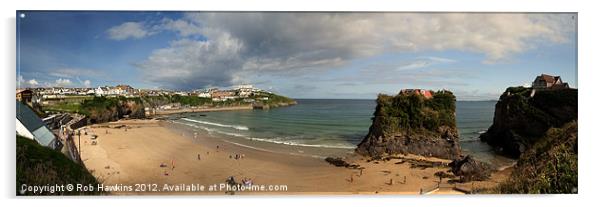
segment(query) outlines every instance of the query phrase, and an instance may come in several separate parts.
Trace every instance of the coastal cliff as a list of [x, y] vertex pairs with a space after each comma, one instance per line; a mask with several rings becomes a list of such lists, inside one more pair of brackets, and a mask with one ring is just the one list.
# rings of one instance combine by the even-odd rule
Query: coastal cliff
[[578, 138], [577, 134], [578, 128], [577, 121], [573, 121], [566, 124], [561, 128], [551, 128], [528, 150], [523, 153], [518, 161], [516, 166], [509, 179], [498, 186], [495, 193], [542, 193], [546, 194], [553, 193], [577, 193], [578, 181]]
[[[356, 152], [363, 155], [374, 157], [396, 154], [404, 154], [408, 153], [447, 159], [454, 159], [460, 156], [459, 136], [455, 123], [455, 96], [450, 91], [440, 91], [436, 92], [421, 90], [417, 93], [402, 90], [397, 96], [391, 96], [380, 94], [376, 100], [377, 104], [372, 120], [372, 124], [368, 133], [361, 143], [357, 147]], [[422, 94], [419, 92], [427, 92]]]
[[577, 119], [577, 89], [540, 90], [533, 92], [531, 88], [519, 87], [510, 87], [501, 95], [499, 100], [496, 105], [494, 118], [492, 126], [483, 134], [479, 138], [510, 157], [518, 158], [524, 152], [533, 146], [539, 140], [543, 137], [550, 128], [557, 128], [561, 127], [567, 123]]
[[108, 122], [112, 121], [116, 121], [127, 116], [127, 117], [132, 118], [145, 118], [144, 107], [141, 100], [136, 98], [126, 98], [122, 97], [116, 98], [112, 98], [96, 97], [91, 100], [87, 100], [82, 103], [82, 108], [85, 114], [89, 117], [88, 119], [91, 124]]

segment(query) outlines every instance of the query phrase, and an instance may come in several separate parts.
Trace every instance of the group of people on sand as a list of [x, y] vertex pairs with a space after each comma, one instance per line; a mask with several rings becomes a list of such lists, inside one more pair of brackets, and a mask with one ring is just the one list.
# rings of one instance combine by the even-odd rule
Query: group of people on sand
[[242, 159], [246, 156], [243, 154], [235, 154], [234, 156], [230, 155], [229, 156], [230, 159], [236, 159], [234, 160]]
[[246, 177], [241, 180], [241, 181], [243, 185], [249, 187], [253, 185], [253, 183], [252, 179]]
[[[175, 161], [173, 160], [171, 160], [171, 168], [173, 172], [175, 169]], [[160, 165], [161, 168], [164, 168], [169, 166], [164, 162], [163, 161]], [[166, 170], [164, 170], [164, 175], [167, 176], [169, 175], [169, 172]]]

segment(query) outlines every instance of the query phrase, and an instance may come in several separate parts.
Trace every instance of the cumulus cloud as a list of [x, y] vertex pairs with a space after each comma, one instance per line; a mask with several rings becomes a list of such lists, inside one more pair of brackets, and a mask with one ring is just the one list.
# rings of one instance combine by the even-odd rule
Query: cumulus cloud
[[17, 88], [21, 88], [36, 87], [39, 85], [39, 82], [35, 79], [26, 80], [22, 75], [18, 75], [17, 78]]
[[114, 40], [124, 40], [129, 38], [138, 39], [145, 37], [152, 34], [152, 32], [146, 30], [143, 24], [138, 22], [126, 22], [122, 24], [117, 26], [112, 27], [107, 31], [108, 37]]
[[147, 60], [135, 65], [143, 70], [145, 75], [145, 79], [152, 82], [159, 83], [167, 87], [178, 88], [192, 88], [200, 86], [226, 86], [231, 85], [232, 74], [242, 66], [242, 60], [239, 54], [243, 44], [238, 40], [231, 37], [225, 32], [224, 35], [219, 37], [212, 41], [196, 41], [188, 39], [177, 40], [170, 43], [170, 47], [156, 50], [149, 56]]
[[37, 86], [39, 83], [34, 79], [32, 79], [26, 82], [33, 87]]
[[[142, 23], [124, 23], [114, 30], [130, 30], [138, 32], [126, 32], [122, 35], [116, 35], [114, 39], [139, 38], [146, 36], [152, 31], [172, 31], [177, 33], [180, 39], [172, 42], [168, 47], [156, 50], [145, 60], [135, 65], [143, 72], [149, 81], [160, 83], [165, 86], [178, 88], [201, 87], [209, 85], [221, 86], [245, 80], [247, 74], [288, 74], [302, 71], [332, 69], [346, 64], [351, 60], [373, 56], [389, 52], [412, 52], [452, 50], [482, 54], [484, 63], [498, 63], [535, 47], [541, 43], [567, 43], [569, 34], [574, 33], [574, 22], [570, 21], [571, 16], [563, 14], [525, 14], [425, 13], [210, 13], [198, 12], [186, 14], [183, 18], [174, 20], [166, 19], [155, 25], [140, 29]], [[445, 60], [424, 58], [419, 61], [398, 68], [405, 69], [425, 67], [435, 62], [440, 63]], [[205, 38], [190, 38], [198, 34]]]

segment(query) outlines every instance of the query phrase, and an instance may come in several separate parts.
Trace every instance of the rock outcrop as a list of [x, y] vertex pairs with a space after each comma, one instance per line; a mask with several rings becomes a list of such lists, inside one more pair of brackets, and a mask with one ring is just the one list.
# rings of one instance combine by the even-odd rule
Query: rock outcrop
[[533, 91], [531, 88], [517, 87], [510, 87], [501, 96], [496, 105], [494, 118], [492, 126], [479, 138], [498, 150], [511, 157], [517, 158], [541, 138], [551, 127], [560, 127], [569, 122], [577, 119], [577, 89], [566, 89]]
[[453, 174], [460, 177], [460, 182], [478, 181], [482, 181], [487, 179], [491, 176], [492, 168], [490, 165], [476, 160], [469, 155], [468, 155], [461, 159], [456, 159], [452, 161], [449, 165]]
[[115, 121], [125, 117], [134, 118], [145, 118], [144, 107], [142, 103], [139, 99], [113, 98], [95, 97], [94, 99], [85, 101], [82, 104], [82, 106], [86, 111], [88, 118], [90, 124], [101, 123]]
[[395, 96], [379, 95], [376, 101], [377, 105], [374, 113], [373, 122], [368, 133], [362, 142], [357, 147], [356, 152], [363, 155], [374, 157], [397, 154], [405, 154], [407, 153], [447, 159], [454, 159], [460, 156], [459, 136], [455, 124], [455, 97], [450, 91], [437, 91], [439, 92], [426, 91], [428, 95], [417, 93], [408, 93], [406, 89]]
[[342, 167], [355, 169], [359, 168], [359, 165], [355, 164], [351, 164], [346, 161], [342, 158], [338, 157], [328, 157], [324, 159], [326, 160], [325, 161], [337, 167]]

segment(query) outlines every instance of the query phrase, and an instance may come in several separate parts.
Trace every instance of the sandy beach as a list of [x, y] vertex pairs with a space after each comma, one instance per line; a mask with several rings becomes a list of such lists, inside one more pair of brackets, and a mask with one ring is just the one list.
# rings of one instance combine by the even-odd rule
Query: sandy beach
[[[411, 168], [411, 164], [395, 159], [387, 161], [369, 161], [355, 154], [345, 159], [361, 166], [364, 170], [336, 167], [319, 158], [271, 152], [232, 144], [202, 133], [175, 129], [165, 121], [151, 120], [122, 120], [115, 122], [84, 127], [88, 134], [81, 137], [81, 155], [85, 165], [104, 185], [111, 186], [149, 184], [161, 191], [165, 186], [200, 185], [207, 187], [201, 192], [176, 192], [172, 191], [148, 192], [117, 191], [110, 194], [173, 194], [177, 195], [196, 194], [211, 194], [224, 195], [224, 190], [209, 191], [209, 186], [222, 184], [231, 175], [240, 183], [243, 178], [249, 178], [253, 185], [264, 185], [271, 188], [279, 188], [281, 191], [243, 191], [236, 194], [354, 194], [419, 194], [421, 190], [425, 193], [435, 188], [439, 182], [439, 178], [433, 175], [438, 171], [448, 171], [448, 167], [418, 168]], [[431, 194], [463, 194], [452, 187], [460, 187], [464, 189], [491, 187], [508, 176], [509, 170], [493, 173], [491, 181], [457, 184], [448, 184], [447, 178], [442, 179], [439, 189]], [[439, 160], [414, 156], [407, 157], [416, 159]], [[236, 160], [236, 154], [245, 156]], [[98, 136], [94, 141], [92, 135]]]

